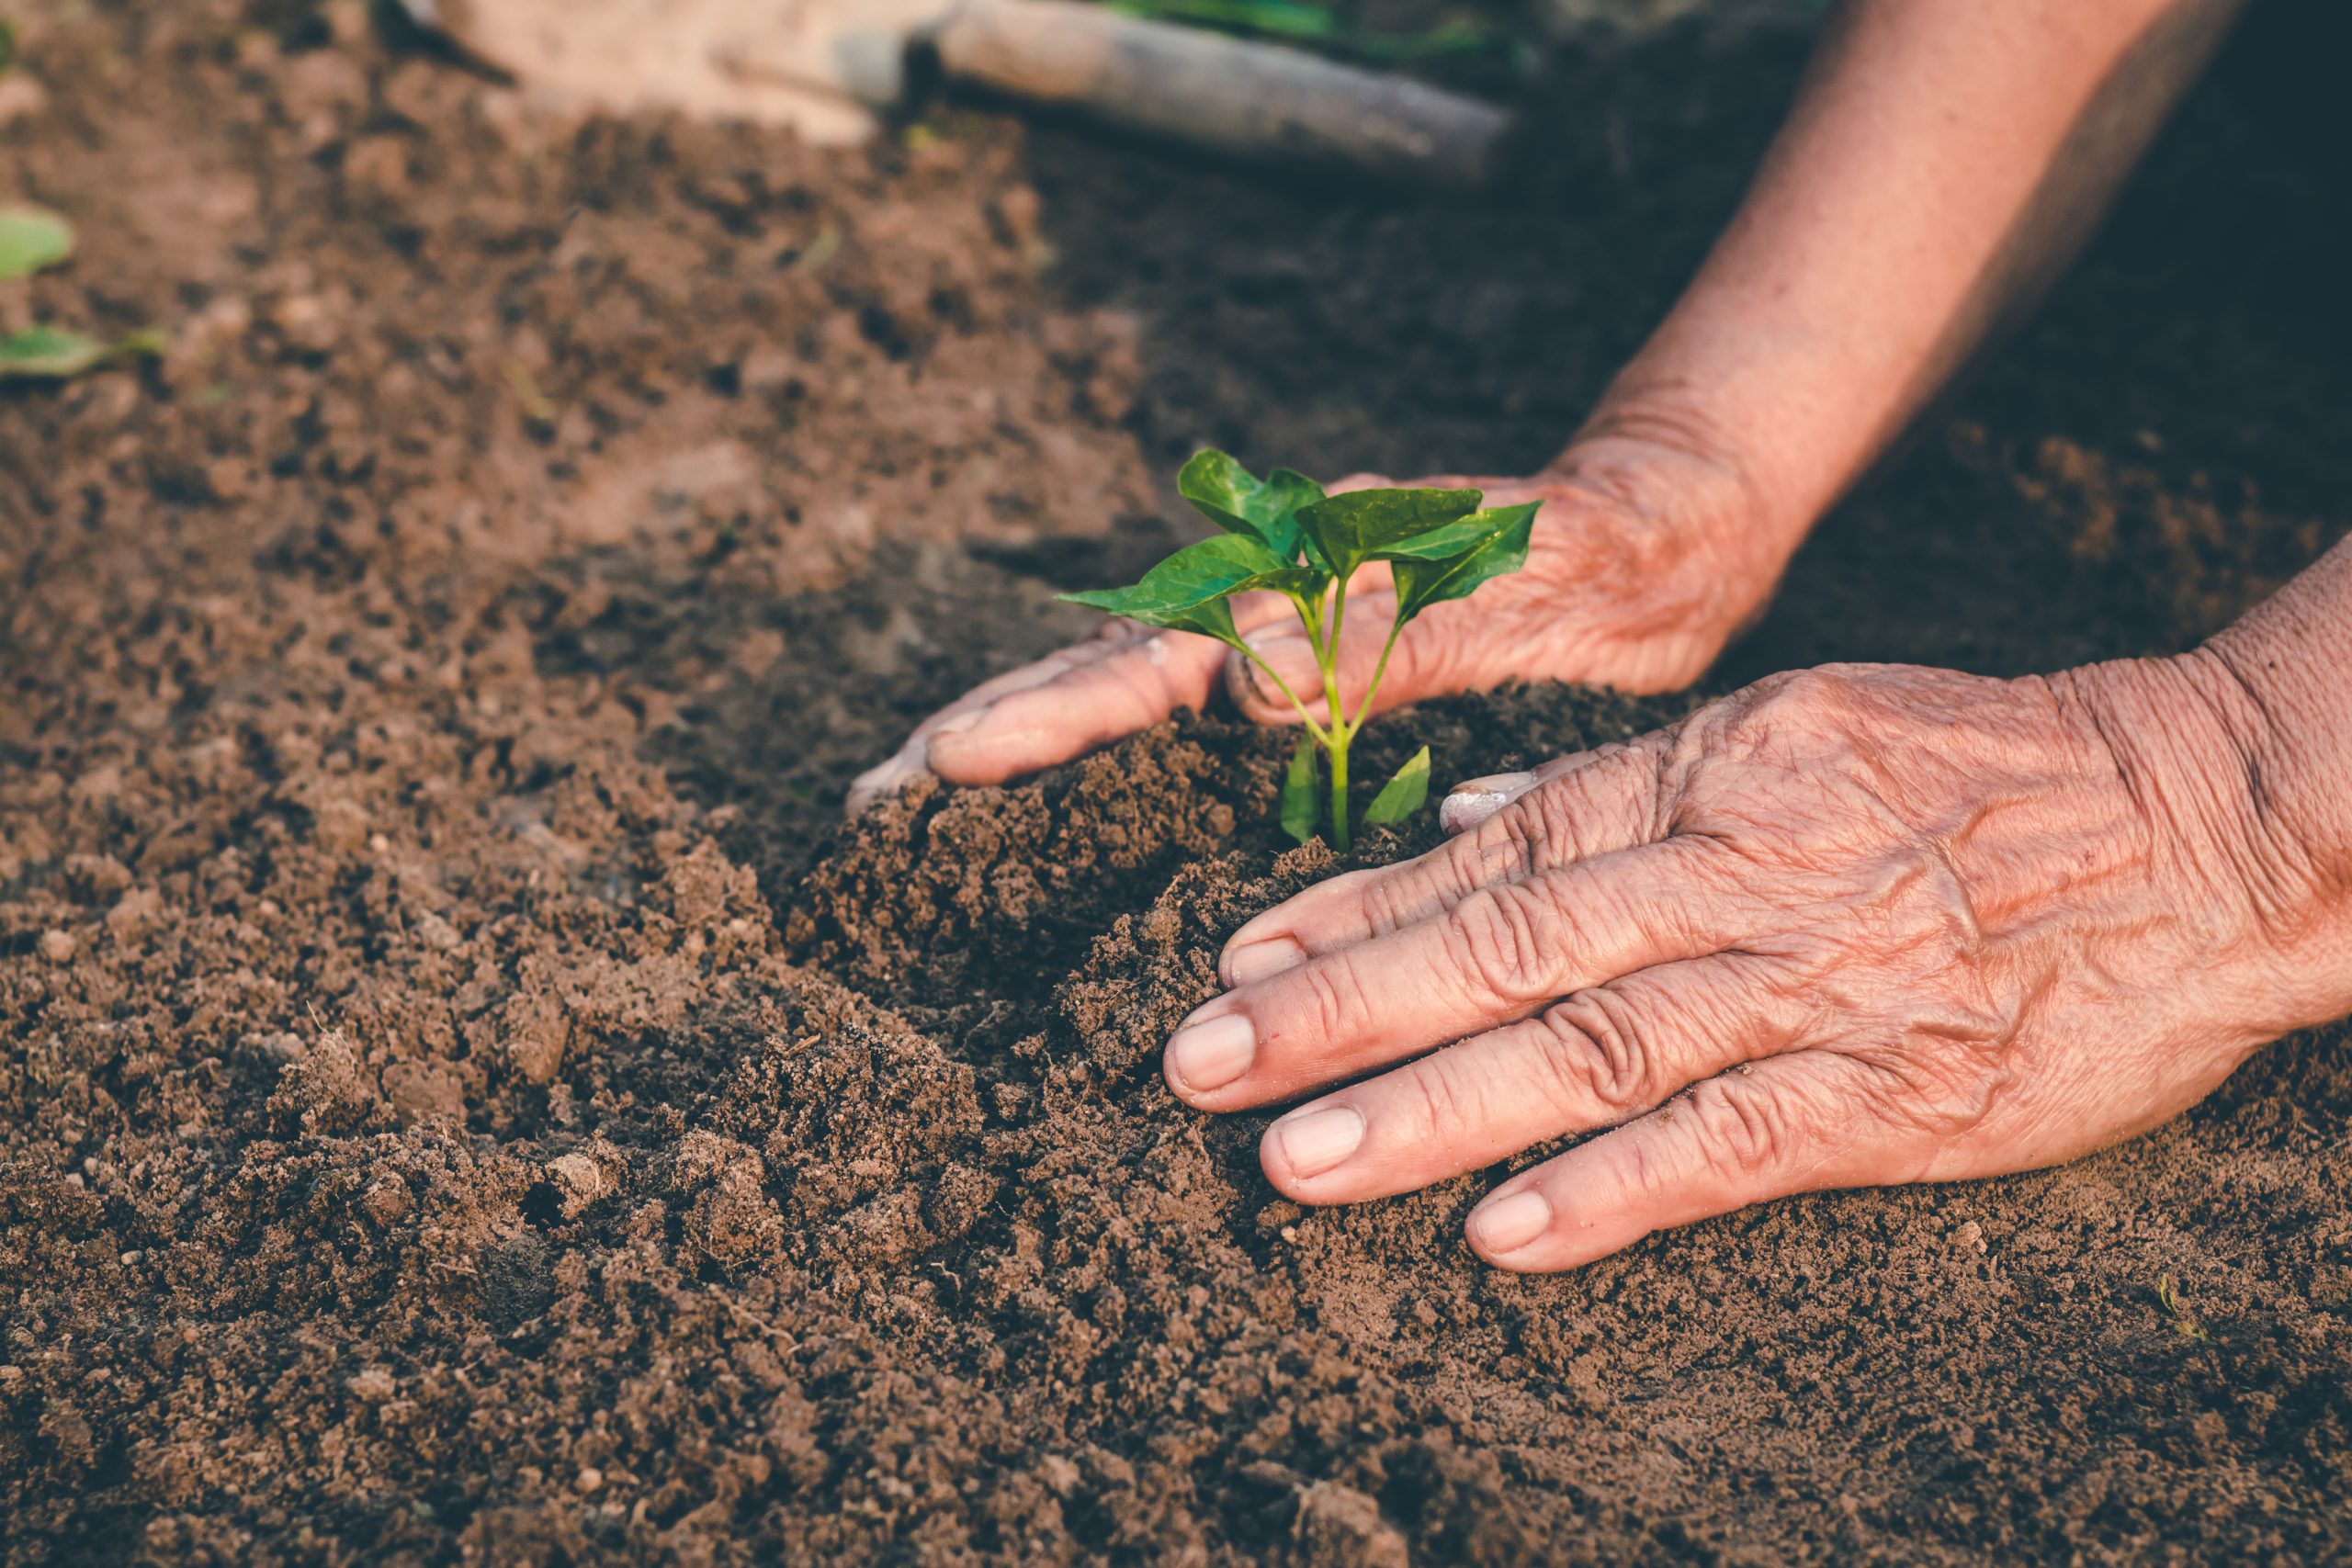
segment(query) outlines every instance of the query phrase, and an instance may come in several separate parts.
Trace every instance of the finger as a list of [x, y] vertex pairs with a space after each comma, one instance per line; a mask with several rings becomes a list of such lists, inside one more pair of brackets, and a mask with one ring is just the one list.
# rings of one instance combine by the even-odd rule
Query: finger
[[1553, 760], [1525, 771], [1474, 778], [1455, 784], [1440, 805], [1440, 826], [1450, 838], [1478, 827], [1507, 806], [1547, 780], [1597, 761], [1599, 753], [1588, 752]]
[[1691, 1083], [1793, 1046], [1807, 1027], [1809, 1008], [1763, 958], [1728, 953], [1645, 969], [1563, 999], [1526, 1021], [1481, 1034], [1311, 1102], [1272, 1123], [1261, 1141], [1261, 1161], [1276, 1189], [1301, 1201], [1330, 1204], [1407, 1191], [1496, 1162], [1546, 1139], [1616, 1125], [1655, 1107]]
[[1506, 808], [1426, 854], [1395, 865], [1351, 873], [1317, 885], [1243, 924], [1227, 942], [1219, 970], [1228, 987], [1261, 980], [1315, 957], [1442, 915], [1486, 887], [1659, 840], [1664, 835], [1658, 778], [1666, 740], [1650, 736], [1546, 763]]
[[1910, 1177], [1907, 1168], [1889, 1163], [1894, 1153], [1854, 1078], [1856, 1065], [1830, 1053], [1797, 1052], [1706, 1080], [1657, 1110], [1506, 1181], [1474, 1210], [1464, 1226], [1472, 1247], [1487, 1261], [1516, 1271], [1546, 1271], [1576, 1267], [1613, 1253], [1647, 1235], [1800, 1192]]
[[1194, 1012], [1169, 1041], [1163, 1072], [1178, 1095], [1198, 1107], [1221, 1111], [1277, 1100], [1529, 1015], [1554, 999], [1653, 965], [1704, 956], [1738, 945], [1757, 913], [1707, 862], [1721, 854], [1705, 840], [1679, 840], [1639, 848], [1481, 888], [1441, 917], [1335, 951], [1216, 998]]
[[[1181, 706], [1202, 706], [1212, 690], [1227, 647], [1212, 639], [1182, 632], [1146, 632], [1109, 645], [1085, 643], [1065, 652], [1073, 661], [1051, 682], [1029, 683], [992, 697], [973, 717], [943, 728], [927, 740], [926, 760], [931, 770], [951, 782], [970, 784], [991, 784], [1067, 761], [1098, 746], [1161, 722]], [[1236, 599], [1232, 606], [1237, 627], [1245, 631], [1290, 608], [1279, 595], [1260, 592]]]
[[934, 735], [956, 732], [976, 725], [997, 698], [1053, 682], [1070, 671], [1130, 648], [1143, 639], [1144, 628], [1123, 621], [1107, 629], [1105, 635], [994, 677], [924, 720], [892, 756], [853, 780], [846, 803], [848, 815], [858, 815], [876, 801], [893, 794], [916, 776], [927, 771], [929, 742]]

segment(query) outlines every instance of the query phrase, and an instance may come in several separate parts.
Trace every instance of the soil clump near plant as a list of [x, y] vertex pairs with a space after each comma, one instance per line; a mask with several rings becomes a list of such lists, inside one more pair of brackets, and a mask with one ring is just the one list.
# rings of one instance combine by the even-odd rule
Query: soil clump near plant
[[[1159, 1086], [1157, 1052], [1237, 922], [1334, 868], [1271, 821], [1285, 738], [1197, 714], [1012, 789], [910, 792], [837, 829], [842, 788], [932, 704], [1092, 626], [1051, 591], [1120, 581], [1182, 536], [1156, 480], [1198, 444], [1320, 473], [1527, 468], [1545, 459], [1718, 227], [1794, 77], [1800, 35], [1687, 28], [1559, 53], [1532, 87], [1547, 160], [1500, 198], [1437, 208], [1241, 180], [960, 107], [874, 151], [818, 156], [775, 137], [671, 123], [560, 125], [442, 58], [380, 39], [357, 8], [194, 3], [63, 12], [23, 28], [45, 102], [0, 127], [9, 191], [65, 209], [83, 232], [74, 265], [0, 293], [0, 318], [174, 333], [164, 361], [0, 400], [0, 1560], [61, 1562], [1004, 1560], [1245, 1562], [2340, 1561], [2352, 1551], [2352, 1063], [2342, 1027], [2288, 1040], [2156, 1135], [2059, 1170], [1965, 1186], [1815, 1197], [1702, 1225], [1557, 1280], [1485, 1271], [1457, 1242], [1484, 1176], [1338, 1212], [1279, 1201], [1255, 1167], [1261, 1117], [1201, 1118]], [[2079, 275], [1808, 547], [1775, 611], [1713, 682], [1834, 658], [1919, 660], [2006, 673], [2187, 647], [2326, 547], [2352, 507], [2352, 361], [2331, 194], [2221, 94], [2195, 101]], [[1639, 732], [1689, 705], [1539, 687], [1423, 705], [1366, 730], [1364, 777], [1430, 744], [1441, 783]], [[1365, 837], [1360, 860], [1426, 848], [1427, 820]]]

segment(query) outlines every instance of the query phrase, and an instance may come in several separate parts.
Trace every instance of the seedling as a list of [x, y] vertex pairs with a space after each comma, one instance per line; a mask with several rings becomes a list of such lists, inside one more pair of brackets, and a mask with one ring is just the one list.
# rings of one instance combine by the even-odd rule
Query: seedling
[[[1181, 472], [1179, 492], [1224, 534], [1178, 550], [1129, 588], [1063, 594], [1058, 597], [1150, 625], [1214, 637], [1241, 651], [1296, 709], [1306, 731], [1290, 763], [1281, 800], [1281, 824], [1300, 843], [1314, 836], [1319, 819], [1317, 750], [1327, 761], [1331, 842], [1342, 853], [1351, 847], [1348, 759], [1404, 627], [1431, 604], [1465, 597], [1488, 580], [1518, 570], [1524, 564], [1538, 502], [1482, 510], [1483, 493], [1474, 489], [1380, 489], [1329, 497], [1316, 481], [1284, 468], [1261, 481], [1222, 451], [1197, 454]], [[1322, 680], [1325, 715], [1322, 720], [1238, 632], [1229, 602], [1236, 593], [1279, 592], [1295, 606], [1313, 648]], [[1374, 560], [1390, 563], [1396, 607], [1382, 653], [1352, 716], [1346, 712], [1339, 692], [1338, 661], [1351, 577]], [[1363, 816], [1367, 825], [1401, 822], [1427, 801], [1430, 759], [1425, 746], [1380, 790]]]
[[0, 336], [0, 382], [23, 379], [55, 380], [68, 379], [111, 362], [160, 355], [168, 345], [162, 333], [150, 330], [136, 331], [108, 344], [71, 329], [36, 326]]
[[74, 230], [62, 216], [46, 209], [28, 205], [0, 205], [0, 279], [11, 280], [25, 277], [69, 258], [74, 247]]

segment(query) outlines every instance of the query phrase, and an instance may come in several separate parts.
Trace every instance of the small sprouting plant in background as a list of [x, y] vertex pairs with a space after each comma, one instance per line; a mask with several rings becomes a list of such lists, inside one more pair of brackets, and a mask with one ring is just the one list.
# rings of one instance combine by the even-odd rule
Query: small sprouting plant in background
[[[1159, 626], [1212, 637], [1241, 651], [1296, 709], [1306, 731], [1291, 761], [1280, 803], [1282, 826], [1301, 843], [1314, 836], [1321, 816], [1317, 752], [1328, 773], [1331, 843], [1341, 853], [1351, 849], [1349, 749], [1366, 719], [1398, 637], [1408, 624], [1432, 604], [1466, 596], [1487, 581], [1523, 566], [1538, 502], [1484, 510], [1482, 491], [1470, 489], [1379, 489], [1329, 497], [1316, 481], [1284, 468], [1261, 481], [1223, 451], [1196, 454], [1180, 474], [1179, 492], [1225, 533], [1179, 550], [1125, 589], [1061, 594], [1059, 598]], [[1326, 715], [1322, 720], [1238, 632], [1228, 601], [1250, 591], [1278, 592], [1292, 602], [1305, 627], [1320, 670]], [[1396, 607], [1380, 660], [1351, 716], [1338, 690], [1338, 656], [1348, 607], [1347, 585], [1359, 569], [1376, 560], [1390, 563]], [[1401, 822], [1427, 801], [1430, 757], [1425, 746], [1379, 791], [1362, 817], [1367, 825]]]
[[[65, 379], [115, 360], [161, 354], [165, 344], [161, 333], [149, 331], [135, 332], [109, 344], [69, 328], [40, 324], [0, 335], [0, 381], [21, 379]], [[0, 204], [0, 281], [15, 281], [66, 261], [74, 254], [76, 237], [63, 217], [46, 209], [26, 204]], [[13, 48], [12, 34], [0, 39], [0, 51]]]

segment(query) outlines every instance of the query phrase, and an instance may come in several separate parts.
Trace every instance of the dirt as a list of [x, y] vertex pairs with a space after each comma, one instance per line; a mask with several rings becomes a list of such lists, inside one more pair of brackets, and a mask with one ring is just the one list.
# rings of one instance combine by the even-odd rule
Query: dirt
[[[869, 152], [815, 155], [775, 137], [664, 122], [565, 124], [350, 8], [188, 0], [34, 13], [0, 146], [6, 188], [73, 215], [81, 256], [0, 296], [0, 321], [171, 330], [164, 361], [0, 400], [0, 1560], [46, 1562], [989, 1560], [1238, 1562], [2345, 1561], [2352, 1545], [2352, 1063], [2341, 1026], [2284, 1042], [2158, 1134], [2061, 1170], [1965, 1186], [1816, 1197], [1701, 1225], [1556, 1280], [1484, 1271], [1455, 1240], [1482, 1179], [1337, 1212], [1279, 1201], [1253, 1161], [1261, 1118], [1203, 1119], [1165, 1094], [1155, 1055], [1236, 922], [1333, 868], [1268, 825], [1280, 740], [1202, 715], [1008, 791], [914, 791], [837, 831], [842, 788], [930, 704], [1090, 626], [1049, 590], [1111, 580], [1182, 535], [1158, 482], [1196, 441], [1318, 470], [1523, 468], [1545, 457], [1720, 223], [1795, 75], [1801, 32], [1679, 26], [1559, 48], [1528, 83], [1543, 156], [1499, 197], [1438, 206], [1238, 176], [967, 104]], [[2352, 481], [2342, 197], [2218, 89], [2194, 102], [2082, 270], [1805, 552], [1776, 612], [1713, 682], [1835, 657], [1929, 660], [2000, 672], [2187, 646], [2339, 536]], [[1423, 705], [1373, 728], [1367, 772], [1427, 741], [1453, 777], [1636, 732], [1682, 708], [1545, 686]], [[1363, 847], [1376, 860], [1426, 845], [1427, 821]]]

